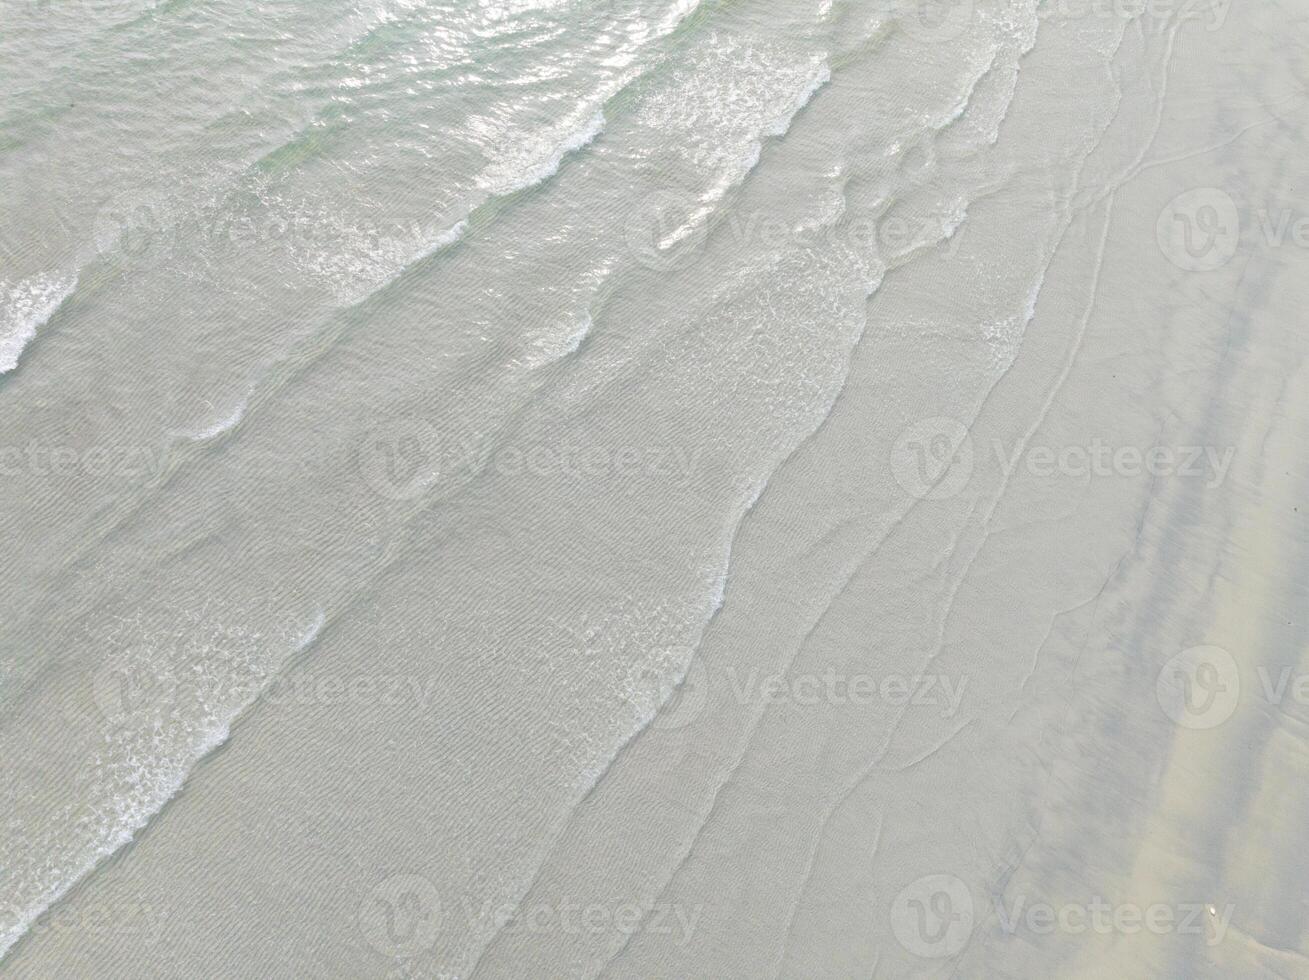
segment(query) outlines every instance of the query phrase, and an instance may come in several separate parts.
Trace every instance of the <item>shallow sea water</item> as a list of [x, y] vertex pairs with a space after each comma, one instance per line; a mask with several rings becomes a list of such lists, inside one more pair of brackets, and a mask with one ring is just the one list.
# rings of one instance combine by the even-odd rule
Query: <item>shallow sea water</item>
[[0, 529], [0, 974], [19, 976], [1299, 976], [1305, 948], [1298, 880], [1305, 576], [1302, 228], [1304, 57], [1288, 38], [1307, 29], [1290, 5], [1136, 7], [979, 0], [948, 4], [646, 0], [575, 2], [0, 0]]

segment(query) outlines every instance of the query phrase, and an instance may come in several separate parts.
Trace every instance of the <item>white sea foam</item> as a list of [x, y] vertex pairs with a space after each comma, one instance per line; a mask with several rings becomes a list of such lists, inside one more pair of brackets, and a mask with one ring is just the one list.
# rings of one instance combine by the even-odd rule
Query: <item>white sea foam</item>
[[1021, 311], [1011, 316], [982, 325], [982, 338], [990, 350], [993, 364], [997, 370], [1005, 370], [1012, 364], [1018, 353], [1028, 326], [1035, 316], [1036, 308], [1045, 279], [1044, 267], [1031, 285]]
[[0, 283], [0, 374], [14, 370], [23, 351], [36, 333], [75, 289], [78, 275], [51, 273], [34, 276], [15, 283]]
[[754, 106], [740, 122], [751, 125], [750, 115], [756, 116], [755, 130], [740, 137], [735, 158], [730, 153], [730, 141], [722, 147], [700, 150], [699, 154], [717, 175], [699, 198], [699, 203], [679, 226], [658, 241], [659, 249], [666, 249], [695, 233], [714, 211], [725, 196], [748, 177], [762, 159], [764, 137], [782, 137], [788, 132], [795, 117], [830, 79], [830, 69], [825, 62], [819, 62], [790, 99], [784, 97], [780, 108], [773, 110]]
[[656, 36], [662, 36], [672, 32], [676, 27], [699, 7], [701, 0], [676, 0], [673, 4], [656, 30]]
[[796, 115], [810, 102], [820, 89], [830, 81], [831, 75], [829, 66], [824, 62], [819, 64], [806, 85], [791, 102], [773, 121], [768, 130], [769, 134], [782, 137], [788, 131]]
[[185, 433], [186, 438], [196, 441], [207, 441], [234, 429], [240, 422], [244, 416], [247, 405], [247, 399], [243, 397], [232, 409], [218, 418], [197, 430]]
[[293, 258], [304, 273], [327, 287], [340, 306], [356, 305], [394, 281], [410, 266], [458, 242], [467, 231], [468, 222], [465, 218], [434, 232], [416, 222], [412, 227], [397, 226], [396, 230], [379, 238], [367, 228], [348, 224], [338, 215], [324, 207], [317, 216], [311, 213], [303, 219], [315, 228], [315, 240], [326, 241], [326, 246], [303, 250]]
[[529, 368], [539, 368], [576, 352], [592, 328], [592, 321], [589, 314], [583, 314], [575, 320], [551, 331], [543, 332], [529, 338], [526, 352], [522, 359], [522, 364]]
[[120, 745], [115, 749], [113, 736], [107, 736], [107, 755], [96, 761], [106, 780], [124, 791], [103, 801], [101, 822], [93, 829], [92, 844], [71, 865], [52, 869], [35, 901], [20, 910], [12, 905], [2, 909], [6, 919], [0, 922], [0, 959], [28, 931], [32, 924], [71, 888], [105, 859], [133, 840], [152, 818], [181, 788], [195, 763], [226, 742], [231, 730], [227, 723], [216, 723], [201, 733], [188, 758], [152, 758], [143, 763], [132, 749]]
[[295, 653], [301, 653], [314, 644], [321, 633], [326, 621], [325, 612], [318, 610], [313, 621], [300, 636], [293, 647]]
[[581, 125], [566, 132], [562, 139], [548, 137], [532, 141], [485, 169], [476, 182], [487, 194], [494, 196], [504, 196], [539, 184], [556, 173], [566, 156], [590, 144], [604, 130], [605, 122], [603, 111], [597, 111]]
[[[0, 854], [0, 871], [10, 893], [0, 908], [0, 959], [67, 890], [135, 837], [181, 789], [198, 763], [228, 740], [232, 725], [260, 696], [289, 650], [285, 645], [269, 654], [258, 634], [193, 617], [179, 632], [147, 628], [139, 619], [123, 619], [104, 641], [111, 652], [92, 679], [94, 698], [102, 714], [95, 720], [103, 728], [97, 756], [86, 763], [79, 778], [91, 794], [84, 818], [68, 812], [68, 822], [41, 846], [25, 848], [26, 854]], [[315, 642], [326, 621], [320, 609], [308, 627], [290, 642], [289, 653], [300, 653]], [[13, 839], [16, 844], [27, 832], [29, 845], [47, 829], [19, 827]]]
[[[354, 306], [395, 280], [407, 267], [461, 240], [470, 225], [466, 217], [432, 234], [425, 228], [408, 228], [379, 239], [370, 229], [353, 227], [338, 216], [325, 210], [308, 220], [330, 244], [328, 248], [303, 252], [295, 258], [303, 271], [327, 284], [341, 306]], [[540, 183], [556, 173], [567, 155], [588, 145], [605, 129], [604, 112], [598, 111], [582, 126], [570, 132], [558, 143], [540, 139], [505, 157], [484, 171], [477, 182], [485, 198], [507, 195]]]

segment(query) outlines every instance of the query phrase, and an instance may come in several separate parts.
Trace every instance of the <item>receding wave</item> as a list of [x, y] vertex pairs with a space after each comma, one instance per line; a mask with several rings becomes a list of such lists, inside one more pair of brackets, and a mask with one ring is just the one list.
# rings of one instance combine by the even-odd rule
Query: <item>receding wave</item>
[[279, 668], [314, 644], [325, 624], [325, 615], [320, 609], [308, 625], [292, 633], [271, 652], [260, 634], [195, 616], [182, 623], [153, 622], [139, 617], [124, 619], [105, 641], [107, 656], [90, 677], [98, 750], [82, 767], [78, 779], [91, 795], [80, 812], [95, 815], [92, 819], [68, 812], [46, 847], [33, 850], [27, 843], [42, 837], [35, 827], [23, 834], [22, 817], [15, 817], [11, 846], [23, 849], [0, 854], [0, 878], [5, 884], [7, 904], [0, 904], [0, 959], [28, 930], [33, 923], [95, 867], [132, 840], [181, 789], [197, 764], [229, 739], [232, 725], [276, 679]]
[[419, 226], [400, 230], [379, 240], [367, 230], [347, 225], [339, 220], [328, 220], [322, 227], [329, 247], [302, 252], [295, 260], [302, 273], [326, 286], [340, 306], [353, 306], [393, 282], [406, 268], [457, 243], [467, 231], [469, 220], [463, 219], [446, 228], [431, 232]]
[[303, 254], [298, 261], [305, 272], [327, 283], [342, 306], [356, 305], [391, 283], [408, 267], [458, 242], [467, 232], [472, 214], [493, 199], [507, 196], [543, 183], [556, 174], [566, 156], [587, 146], [603, 131], [605, 122], [603, 111], [598, 111], [581, 126], [567, 133], [557, 142], [537, 140], [484, 171], [477, 181], [482, 190], [472, 203], [467, 216], [436, 232], [411, 231], [376, 242], [374, 237], [362, 232], [354, 234], [338, 220], [329, 220], [341, 233], [335, 248]]

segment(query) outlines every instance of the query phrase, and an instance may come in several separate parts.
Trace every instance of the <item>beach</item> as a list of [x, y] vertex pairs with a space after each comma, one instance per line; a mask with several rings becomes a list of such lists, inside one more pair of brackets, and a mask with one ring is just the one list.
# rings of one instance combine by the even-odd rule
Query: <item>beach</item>
[[1309, 438], [1306, 15], [1289, 3], [773, 2], [270, 3], [9, 2], [0, 47], [12, 91], [0, 105], [0, 528], [0, 977], [1245, 977], [1309, 975], [1303, 896], [1309, 566], [1305, 450]]

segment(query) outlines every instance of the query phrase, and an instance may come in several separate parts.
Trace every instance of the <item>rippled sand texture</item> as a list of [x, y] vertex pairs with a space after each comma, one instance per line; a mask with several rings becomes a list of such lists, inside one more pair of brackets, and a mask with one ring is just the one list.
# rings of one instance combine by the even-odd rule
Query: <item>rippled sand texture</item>
[[561, 2], [0, 0], [0, 467], [0, 975], [18, 977], [1306, 977], [1309, 692], [1305, 449], [1309, 438], [1309, 163], [1305, 135], [1309, 15], [1292, 2], [1105, 4], [987, 0], [945, 6], [790, 0]]

